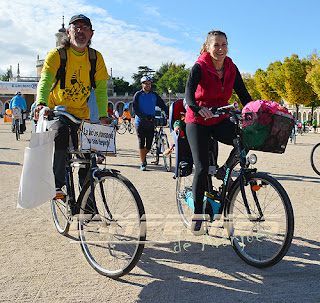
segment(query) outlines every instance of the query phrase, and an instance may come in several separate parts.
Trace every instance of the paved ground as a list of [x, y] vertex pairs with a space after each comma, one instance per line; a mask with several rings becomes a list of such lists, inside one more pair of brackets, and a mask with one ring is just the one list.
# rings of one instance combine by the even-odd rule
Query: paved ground
[[[240, 260], [233, 250], [231, 246], [203, 246], [201, 237], [188, 236], [189, 250], [179, 249], [177, 232], [183, 228], [180, 220], [173, 228], [166, 220], [168, 216], [177, 216], [175, 201], [175, 184], [172, 173], [165, 172], [163, 166], [148, 166], [149, 170], [145, 172], [138, 171], [139, 164], [136, 135], [125, 134], [117, 136], [118, 157], [107, 159], [110, 166], [121, 170], [122, 174], [132, 181], [141, 195], [148, 217], [148, 241], [158, 241], [146, 245], [141, 259], [131, 273], [118, 280], [113, 280], [97, 274], [86, 261], [79, 245], [74, 237], [63, 237], [56, 232], [51, 215], [49, 202], [33, 210], [16, 209], [18, 189], [23, 160], [24, 149], [28, 144], [30, 133], [23, 135], [21, 141], [17, 142], [10, 130], [10, 125], [0, 119], [0, 220], [2, 228], [0, 239], [0, 302], [198, 302], [202, 301], [207, 302], [320, 302], [320, 244], [319, 221], [320, 211], [319, 194], [320, 178], [311, 169], [309, 157], [313, 145], [320, 141], [320, 135], [310, 133], [304, 136], [299, 136], [295, 145], [289, 143], [285, 154], [281, 155], [258, 152], [258, 170], [269, 172], [280, 181], [287, 191], [291, 199], [295, 215], [295, 231], [294, 240], [287, 256], [276, 266], [262, 270], [251, 267]], [[220, 163], [226, 156], [229, 148], [220, 145]]]

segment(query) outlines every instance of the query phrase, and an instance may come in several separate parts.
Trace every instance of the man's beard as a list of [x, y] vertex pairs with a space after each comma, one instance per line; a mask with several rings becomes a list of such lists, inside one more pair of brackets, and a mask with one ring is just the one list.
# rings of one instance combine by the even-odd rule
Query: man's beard
[[86, 40], [86, 36], [83, 34], [80, 33], [76, 35], [74, 41], [75, 46], [80, 47], [84, 47], [88, 44], [87, 43], [86, 41], [84, 42], [78, 42], [77, 39], [78, 36], [83, 36], [85, 39]]

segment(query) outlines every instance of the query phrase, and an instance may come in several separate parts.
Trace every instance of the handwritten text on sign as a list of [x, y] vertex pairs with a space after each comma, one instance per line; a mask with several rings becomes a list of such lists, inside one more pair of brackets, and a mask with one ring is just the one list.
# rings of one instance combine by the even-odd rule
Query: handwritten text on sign
[[98, 124], [94, 124], [87, 122], [83, 122], [82, 124], [80, 136], [81, 148], [83, 150], [88, 150], [92, 149], [104, 153], [116, 153], [115, 140], [115, 132], [113, 127], [106, 125]]

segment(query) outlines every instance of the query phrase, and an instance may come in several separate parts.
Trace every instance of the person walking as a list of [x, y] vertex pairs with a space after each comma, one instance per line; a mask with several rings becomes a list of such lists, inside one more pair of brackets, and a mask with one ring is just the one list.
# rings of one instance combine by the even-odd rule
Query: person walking
[[155, 92], [151, 90], [151, 86], [152, 78], [148, 76], [143, 76], [140, 81], [141, 83], [142, 89], [135, 93], [133, 100], [133, 109], [135, 116], [135, 126], [139, 144], [139, 154], [141, 162], [140, 170], [144, 171], [146, 170], [147, 162], [146, 157], [151, 148], [152, 143], [154, 135], [154, 130], [155, 126], [154, 122], [155, 112], [155, 107], [158, 106], [166, 113], [167, 117], [169, 113], [168, 107], [165, 104], [162, 98]]
[[[227, 105], [231, 97], [234, 89], [239, 97], [242, 104], [244, 105], [252, 99], [245, 86], [238, 69], [231, 59], [227, 57], [228, 49], [228, 43], [226, 34], [220, 31], [213, 30], [209, 32], [200, 52], [200, 56], [192, 68], [189, 74], [186, 85], [186, 97], [187, 107], [185, 119], [186, 125], [186, 132], [195, 166], [195, 171], [192, 188], [195, 208], [194, 215], [191, 228], [194, 234], [202, 234], [203, 230], [203, 217], [202, 213], [204, 192], [208, 190], [207, 177], [209, 167], [208, 154], [209, 141], [211, 136], [218, 141], [229, 145], [233, 145], [233, 141], [236, 137], [234, 124], [229, 119], [227, 115], [215, 117], [209, 109], [211, 107], [219, 107]], [[227, 164], [231, 162], [236, 151], [234, 149], [227, 160]]]
[[[15, 97], [12, 98], [9, 105], [9, 109], [11, 110], [15, 107], [16, 107], [20, 108], [21, 112], [22, 119], [22, 123], [20, 126], [20, 133], [23, 134], [26, 129], [24, 114], [25, 112], [26, 114], [27, 107], [25, 99], [22, 97], [22, 93], [19, 91], [18, 90], [15, 94]], [[14, 119], [12, 119], [12, 129], [13, 133], [15, 131], [14, 128]]]
[[317, 120], [315, 117], [312, 122], [314, 133], [318, 132], [317, 131]]
[[[39, 111], [45, 106], [52, 108], [58, 105], [66, 107], [68, 112], [78, 119], [89, 119], [90, 115], [90, 110], [87, 102], [89, 98], [92, 88], [94, 88], [99, 118], [100, 122], [106, 124], [110, 122], [107, 111], [108, 107], [107, 86], [107, 80], [109, 77], [104, 60], [100, 52], [89, 48], [94, 32], [90, 19], [84, 15], [74, 15], [70, 20], [67, 32], [67, 36], [63, 43], [62, 49], [53, 49], [46, 57], [37, 91], [37, 105], [35, 109], [35, 117], [39, 116]], [[63, 195], [62, 187], [65, 185], [65, 174], [67, 149], [69, 144], [69, 129], [70, 127], [73, 146], [77, 146], [77, 132], [79, 125], [75, 124], [65, 117], [60, 116], [58, 122], [53, 123], [52, 128], [55, 132], [55, 144], [54, 161], [53, 165], [55, 178], [57, 197]], [[79, 170], [80, 182], [84, 180], [89, 167]], [[61, 50], [65, 52], [66, 58], [65, 70], [61, 72], [62, 62]], [[54, 83], [55, 77], [59, 77], [53, 89], [50, 89]], [[95, 62], [92, 58], [95, 53]]]

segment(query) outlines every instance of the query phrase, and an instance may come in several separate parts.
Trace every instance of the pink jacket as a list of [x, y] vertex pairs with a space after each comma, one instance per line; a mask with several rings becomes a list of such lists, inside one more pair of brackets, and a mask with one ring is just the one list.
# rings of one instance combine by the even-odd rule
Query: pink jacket
[[[228, 101], [232, 95], [234, 82], [236, 77], [236, 68], [231, 59], [228, 57], [225, 58], [224, 67], [224, 83], [223, 87], [218, 74], [214, 67], [209, 53], [205, 52], [198, 58], [197, 62], [201, 67], [201, 79], [196, 90], [195, 95], [196, 100], [199, 106], [214, 107], [218, 107], [228, 105]], [[206, 125], [212, 125], [217, 124], [223, 120], [226, 116], [221, 116], [217, 118], [205, 119], [200, 116], [195, 116], [193, 111], [187, 106], [187, 110], [185, 120], [186, 123], [194, 123]]]

